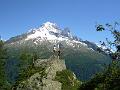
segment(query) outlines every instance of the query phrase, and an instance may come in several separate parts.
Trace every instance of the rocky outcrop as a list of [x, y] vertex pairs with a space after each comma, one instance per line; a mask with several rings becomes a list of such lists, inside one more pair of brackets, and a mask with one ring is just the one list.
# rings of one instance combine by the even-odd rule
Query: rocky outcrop
[[44, 69], [40, 72], [36, 73], [33, 75], [28, 79], [24, 81], [20, 84], [19, 85], [17, 88], [17, 90], [61, 90], [62, 85], [63, 84], [55, 80], [56, 73], [57, 71], [61, 71], [66, 69], [65, 61], [54, 57], [53, 59], [53, 57], [49, 59], [39, 59], [35, 62], [34, 66], [35, 64], [35, 67], [43, 68]]

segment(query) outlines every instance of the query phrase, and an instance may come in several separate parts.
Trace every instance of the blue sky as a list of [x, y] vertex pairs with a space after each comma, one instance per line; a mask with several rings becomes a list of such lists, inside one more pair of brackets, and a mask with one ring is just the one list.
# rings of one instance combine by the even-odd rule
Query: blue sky
[[110, 33], [105, 32], [103, 33], [99, 33], [95, 31], [95, 26], [96, 22], [99, 23], [104, 23], [118, 21], [120, 20], [120, 0], [0, 0], [0, 34], [2, 37], [2, 38], [6, 40], [10, 38], [19, 34], [27, 32], [29, 29], [38, 27], [43, 23], [48, 21], [57, 23], [60, 27], [64, 28], [65, 27], [69, 27], [74, 35], [76, 35], [84, 40], [88, 40], [93, 42], [97, 42], [101, 40], [104, 40], [106, 37], [111, 38], [111, 37]]

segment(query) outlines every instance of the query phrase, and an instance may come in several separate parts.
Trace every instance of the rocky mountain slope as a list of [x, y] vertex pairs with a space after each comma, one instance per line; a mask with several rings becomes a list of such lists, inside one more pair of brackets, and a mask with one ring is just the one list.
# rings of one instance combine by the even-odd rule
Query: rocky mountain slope
[[[66, 77], [70, 79], [66, 82], [71, 82], [70, 84], [72, 85], [67, 84], [67, 87], [73, 87], [74, 87], [74, 90], [76, 90], [75, 88], [75, 86], [79, 84], [79, 82], [76, 78], [75, 74], [73, 73], [72, 73], [69, 75], [70, 74], [62, 71], [66, 71], [64, 70], [68, 71], [66, 69], [65, 61], [57, 58], [58, 57], [52, 57], [48, 59], [39, 59], [35, 62], [34, 66], [38, 68], [44, 68], [43, 70], [38, 72], [34, 74], [29, 78], [21, 82], [17, 88], [17, 90], [68, 90], [64, 88], [67, 88], [62, 86], [64, 86], [63, 83], [60, 82], [59, 79], [56, 79], [60, 76], [56, 75], [58, 71], [59, 72], [64, 72], [63, 73], [62, 76], [63, 77], [66, 75], [68, 76]], [[40, 72], [44, 72], [44, 74], [42, 73]], [[63, 79], [62, 77], [61, 79], [61, 80]]]
[[[79, 38], [76, 36], [72, 35], [69, 29], [68, 28], [62, 29], [54, 23], [48, 22], [46, 22], [38, 28], [30, 30], [29, 32], [13, 37], [6, 41], [5, 47], [9, 48], [8, 49], [9, 57], [10, 55], [8, 62], [16, 61], [17, 62], [19, 61], [19, 57], [22, 52], [24, 52], [31, 53], [31, 54], [35, 53], [37, 54], [39, 58], [44, 58], [48, 59], [53, 53], [53, 46], [61, 43], [62, 49], [60, 58], [64, 58], [65, 60], [67, 69], [69, 69], [73, 71], [79, 79], [83, 80], [87, 80], [88, 79], [97, 72], [101, 71], [104, 67], [102, 66], [105, 64], [109, 64], [111, 61], [109, 57], [103, 53], [100, 53], [96, 51], [97, 49], [97, 45], [88, 41], [84, 41]], [[16, 68], [15, 65], [11, 64], [10, 66], [9, 62], [7, 66], [8, 70], [8, 74], [11, 75], [12, 69]], [[12, 78], [14, 78], [14, 75], [12, 75]]]

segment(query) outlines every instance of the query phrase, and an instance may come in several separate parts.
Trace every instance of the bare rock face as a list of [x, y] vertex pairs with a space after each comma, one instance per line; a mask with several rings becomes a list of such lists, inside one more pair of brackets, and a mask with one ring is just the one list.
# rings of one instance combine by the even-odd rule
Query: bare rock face
[[35, 67], [44, 68], [44, 71], [36, 73], [33, 75], [28, 79], [24, 81], [18, 86], [17, 90], [61, 90], [62, 84], [59, 82], [55, 80], [56, 73], [57, 71], [61, 71], [66, 69], [65, 61], [54, 57], [55, 58], [45, 59], [38, 59], [35, 63], [35, 65], [34, 63]]

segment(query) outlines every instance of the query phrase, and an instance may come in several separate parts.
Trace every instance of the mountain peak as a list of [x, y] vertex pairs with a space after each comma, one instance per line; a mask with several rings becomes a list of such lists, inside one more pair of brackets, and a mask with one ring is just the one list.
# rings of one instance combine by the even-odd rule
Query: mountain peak
[[44, 23], [43, 25], [47, 27], [50, 26], [58, 26], [56, 25], [58, 24], [54, 23], [47, 21], [49, 22]]
[[[47, 29], [47, 30], [55, 33], [59, 33], [59, 29], [60, 30], [57, 25], [56, 23], [48, 22], [47, 22], [43, 24], [42, 27], [43, 29]], [[40, 26], [40, 28], [41, 28], [41, 27]]]
[[41, 27], [40, 27], [31, 31], [29, 35], [28, 33], [26, 40], [38, 38], [43, 39], [41, 40], [48, 39], [46, 40], [50, 39], [51, 40], [56, 39], [56, 38], [55, 34], [58, 33], [60, 33], [60, 29], [58, 28], [57, 24], [49, 22], [44, 23]]

